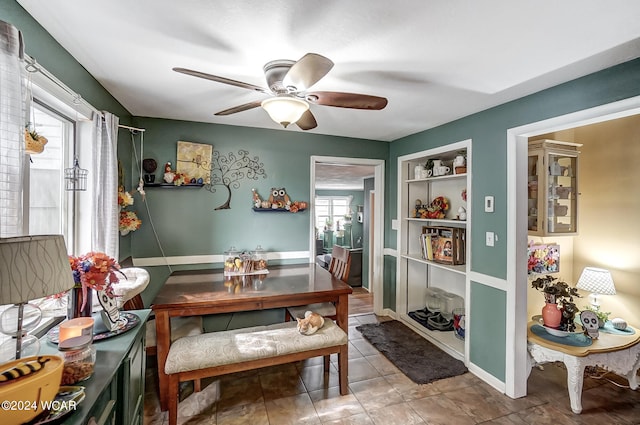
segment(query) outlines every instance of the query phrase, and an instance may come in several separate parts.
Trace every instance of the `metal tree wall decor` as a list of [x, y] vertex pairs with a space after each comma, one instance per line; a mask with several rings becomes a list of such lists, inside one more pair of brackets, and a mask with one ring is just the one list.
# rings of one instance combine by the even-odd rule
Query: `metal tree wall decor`
[[204, 188], [212, 193], [216, 193], [216, 186], [223, 186], [227, 189], [228, 195], [226, 202], [215, 208], [215, 210], [230, 209], [232, 190], [240, 188], [240, 181], [244, 179], [249, 179], [258, 180], [259, 177], [266, 178], [264, 167], [257, 156], [249, 157], [249, 152], [241, 149], [237, 154], [230, 152], [226, 155], [221, 155], [219, 151], [214, 150], [211, 163], [211, 175], [210, 184], [206, 184]]

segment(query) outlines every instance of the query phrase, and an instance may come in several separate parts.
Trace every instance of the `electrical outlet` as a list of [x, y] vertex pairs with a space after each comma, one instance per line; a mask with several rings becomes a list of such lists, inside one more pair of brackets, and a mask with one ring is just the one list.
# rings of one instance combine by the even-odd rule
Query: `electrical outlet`
[[486, 246], [494, 247], [494, 233], [492, 232], [486, 232]]

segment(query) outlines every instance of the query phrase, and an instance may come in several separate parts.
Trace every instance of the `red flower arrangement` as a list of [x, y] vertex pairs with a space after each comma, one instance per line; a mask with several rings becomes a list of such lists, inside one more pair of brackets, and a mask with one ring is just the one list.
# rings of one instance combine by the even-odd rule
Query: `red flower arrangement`
[[110, 297], [114, 297], [112, 285], [119, 281], [116, 272], [120, 269], [120, 265], [112, 257], [100, 252], [90, 252], [79, 257], [69, 256], [69, 260], [76, 288], [82, 287], [83, 297], [83, 308], [87, 298], [87, 289], [104, 290]]
[[421, 213], [421, 218], [440, 219], [444, 218], [449, 207], [449, 202], [444, 196], [439, 196], [434, 199], [426, 210]]

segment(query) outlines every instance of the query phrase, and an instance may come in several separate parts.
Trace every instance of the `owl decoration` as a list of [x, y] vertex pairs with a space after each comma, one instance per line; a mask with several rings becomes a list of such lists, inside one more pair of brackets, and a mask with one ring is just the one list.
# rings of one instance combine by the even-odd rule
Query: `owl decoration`
[[291, 203], [289, 195], [287, 195], [285, 188], [272, 188], [271, 193], [269, 197], [269, 201], [273, 209], [284, 209], [290, 207]]

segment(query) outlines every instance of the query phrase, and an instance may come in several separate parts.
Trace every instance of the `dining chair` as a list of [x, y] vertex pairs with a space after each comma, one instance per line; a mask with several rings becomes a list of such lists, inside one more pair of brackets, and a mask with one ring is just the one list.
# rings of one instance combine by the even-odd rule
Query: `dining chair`
[[[340, 246], [334, 245], [332, 250], [331, 259], [328, 271], [339, 279], [346, 283], [348, 279], [351, 263], [351, 255], [349, 250]], [[337, 318], [335, 306], [332, 302], [325, 302], [287, 308], [285, 322], [296, 318], [303, 318], [306, 311], [313, 311], [327, 318], [334, 320]]]

